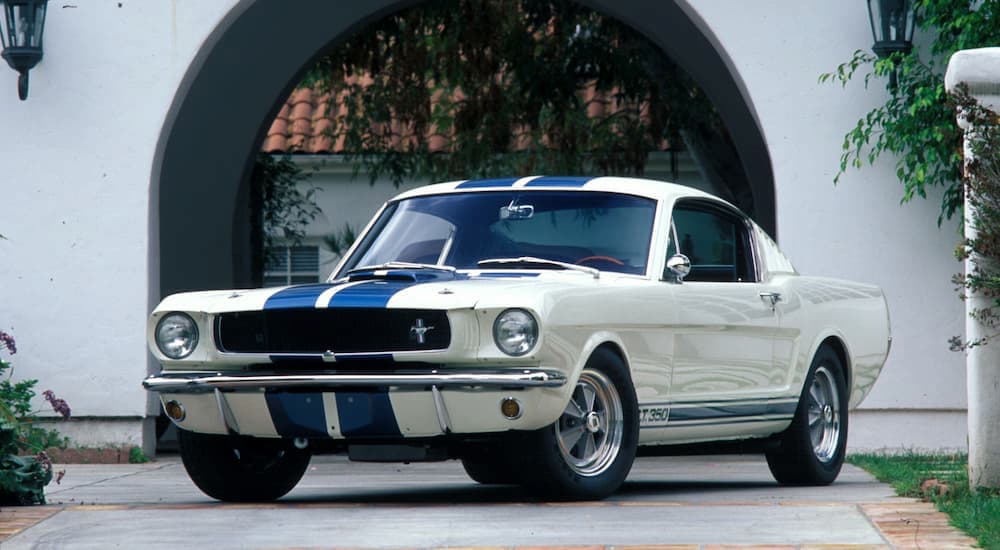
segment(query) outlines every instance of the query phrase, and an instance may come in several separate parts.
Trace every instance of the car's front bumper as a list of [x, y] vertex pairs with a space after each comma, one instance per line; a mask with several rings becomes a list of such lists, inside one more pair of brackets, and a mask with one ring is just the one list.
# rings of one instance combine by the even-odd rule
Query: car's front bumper
[[210, 392], [217, 388], [221, 390], [254, 390], [265, 388], [321, 389], [383, 386], [417, 388], [426, 387], [449, 388], [518, 389], [538, 387], [562, 387], [567, 381], [560, 371], [537, 369], [520, 369], [501, 371], [474, 371], [452, 372], [433, 370], [415, 372], [383, 373], [345, 373], [327, 374], [313, 373], [291, 374], [266, 373], [240, 374], [226, 374], [219, 372], [162, 372], [158, 375], [151, 375], [143, 381], [144, 389], [157, 392], [188, 393]]
[[[264, 437], [282, 437], [329, 438], [341, 440], [428, 437], [452, 433], [487, 433], [518, 429], [536, 429], [554, 422], [565, 406], [567, 380], [561, 372], [547, 369], [527, 368], [494, 371], [477, 369], [365, 373], [286, 373], [164, 372], [148, 377], [143, 383], [145, 388], [159, 393], [163, 403], [182, 407], [182, 418], [171, 418], [181, 428], [203, 433], [234, 433]], [[523, 412], [514, 419], [501, 414], [500, 404], [506, 399], [516, 399]]]

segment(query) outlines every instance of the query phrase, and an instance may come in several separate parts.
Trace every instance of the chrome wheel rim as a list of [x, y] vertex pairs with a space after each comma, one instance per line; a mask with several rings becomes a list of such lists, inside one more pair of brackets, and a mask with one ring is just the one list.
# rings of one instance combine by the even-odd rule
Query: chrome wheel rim
[[826, 366], [820, 365], [816, 370], [807, 397], [807, 417], [810, 436], [814, 454], [820, 462], [827, 463], [833, 460], [838, 450], [841, 436], [841, 417], [839, 393], [834, 375]]
[[612, 464], [620, 451], [624, 431], [623, 410], [620, 397], [613, 383], [600, 371], [584, 370], [564, 411], [555, 425], [556, 437], [560, 452], [567, 465], [576, 473], [583, 476], [596, 476], [607, 470]]

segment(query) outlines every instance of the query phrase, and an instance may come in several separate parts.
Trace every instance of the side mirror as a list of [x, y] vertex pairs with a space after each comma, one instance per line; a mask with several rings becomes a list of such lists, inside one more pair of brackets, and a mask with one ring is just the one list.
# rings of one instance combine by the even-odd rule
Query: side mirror
[[675, 254], [667, 260], [666, 268], [676, 277], [679, 282], [690, 273], [691, 267], [691, 261], [685, 254]]

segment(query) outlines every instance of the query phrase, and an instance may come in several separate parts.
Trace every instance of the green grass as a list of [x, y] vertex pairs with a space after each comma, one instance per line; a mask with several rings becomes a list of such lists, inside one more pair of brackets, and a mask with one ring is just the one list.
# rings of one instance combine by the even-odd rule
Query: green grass
[[138, 464], [150, 462], [150, 459], [145, 455], [140, 447], [134, 447], [129, 448], [129, 460], [128, 460], [130, 464]]
[[[963, 455], [919, 455], [915, 454], [889, 455], [855, 454], [848, 457], [849, 462], [868, 471], [881, 481], [889, 483], [899, 495], [924, 499], [933, 502], [939, 510], [949, 515], [952, 524], [978, 540], [980, 547], [992, 550], [1000, 550], [1000, 491], [982, 491], [973, 492], [969, 489], [967, 469], [967, 457]], [[934, 491], [925, 492], [922, 488], [923, 482], [934, 479], [947, 486], [948, 490], [943, 496]]]

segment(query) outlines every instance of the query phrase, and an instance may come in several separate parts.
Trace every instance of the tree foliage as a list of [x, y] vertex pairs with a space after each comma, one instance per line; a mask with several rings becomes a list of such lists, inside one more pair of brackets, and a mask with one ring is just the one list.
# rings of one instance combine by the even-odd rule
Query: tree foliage
[[896, 54], [886, 59], [879, 59], [867, 51], [857, 50], [850, 61], [840, 65], [834, 72], [821, 75], [820, 81], [837, 81], [845, 85], [862, 72], [865, 86], [870, 85], [872, 78], [883, 79], [896, 70], [899, 85], [889, 89], [887, 101], [862, 117], [845, 136], [837, 180], [850, 168], [873, 164], [886, 152], [896, 158], [896, 174], [903, 187], [902, 201], [906, 202], [916, 196], [925, 197], [930, 188], [942, 188], [944, 192], [938, 222], [962, 209], [962, 131], [956, 126], [954, 106], [944, 88], [944, 73], [951, 55], [958, 50], [1000, 44], [1000, 0], [916, 0], [916, 24], [922, 33], [917, 38], [918, 45], [926, 39], [926, 47], [916, 47], [908, 54]]
[[305, 172], [286, 155], [281, 156], [258, 154], [251, 177], [251, 195], [250, 199], [252, 248], [254, 252], [252, 272], [256, 277], [262, 277], [266, 263], [273, 259], [279, 238], [296, 246], [305, 235], [305, 227], [322, 212], [315, 200], [316, 187], [309, 187], [305, 184], [311, 174]]
[[331, 94], [328, 108], [334, 116], [329, 134], [372, 180], [385, 176], [397, 183], [409, 179], [441, 180], [516, 174], [642, 174], [650, 152], [683, 144], [711, 151], [724, 184], [733, 190], [731, 198], [747, 211], [753, 211], [743, 170], [724, 125], [703, 91], [650, 41], [622, 23], [569, 0], [445, 0], [423, 4], [382, 19], [327, 54], [310, 72], [305, 82]]

